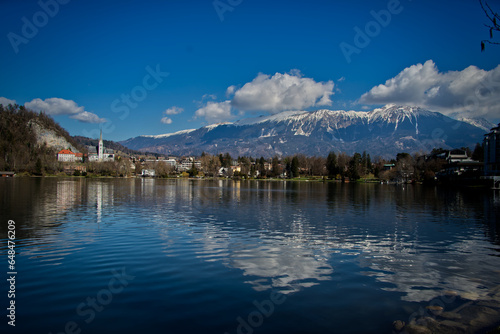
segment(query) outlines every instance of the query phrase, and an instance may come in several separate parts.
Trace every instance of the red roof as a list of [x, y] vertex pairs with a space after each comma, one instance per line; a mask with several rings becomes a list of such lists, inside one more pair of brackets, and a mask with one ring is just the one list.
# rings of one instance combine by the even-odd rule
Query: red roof
[[78, 157], [83, 157], [83, 153], [75, 153], [75, 156]]
[[71, 151], [66, 149], [65, 149], [60, 151], [59, 150], [58, 154], [76, 154]]

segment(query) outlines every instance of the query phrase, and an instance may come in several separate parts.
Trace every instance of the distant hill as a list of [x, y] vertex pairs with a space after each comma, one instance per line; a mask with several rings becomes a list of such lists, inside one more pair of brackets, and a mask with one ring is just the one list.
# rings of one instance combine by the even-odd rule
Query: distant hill
[[[130, 149], [115, 141], [103, 140], [104, 146], [107, 148], [113, 149], [116, 152], [121, 152], [128, 155], [143, 155], [146, 153]], [[73, 136], [72, 139], [80, 145], [85, 147], [90, 146], [97, 146], [100, 139], [94, 139], [86, 137], [80, 136]], [[158, 155], [158, 153], [155, 154]]]
[[415, 107], [389, 105], [384, 107], [365, 112], [356, 111], [330, 110], [284, 112], [269, 116], [243, 120], [232, 123], [214, 124], [197, 129], [185, 130], [174, 133], [153, 136], [147, 135], [131, 138], [121, 142], [124, 146], [137, 150], [146, 150], [168, 155], [199, 155], [203, 152], [214, 154], [227, 152], [234, 156], [270, 157], [275, 155], [284, 156], [300, 153], [311, 156], [315, 155], [324, 156], [330, 151], [345, 152], [350, 155], [356, 152], [368, 151], [372, 156], [379, 155], [389, 159], [401, 152], [413, 153], [418, 151], [429, 152], [434, 148], [449, 149], [463, 147], [472, 147], [483, 140], [484, 128], [461, 120], [456, 120], [439, 113]]

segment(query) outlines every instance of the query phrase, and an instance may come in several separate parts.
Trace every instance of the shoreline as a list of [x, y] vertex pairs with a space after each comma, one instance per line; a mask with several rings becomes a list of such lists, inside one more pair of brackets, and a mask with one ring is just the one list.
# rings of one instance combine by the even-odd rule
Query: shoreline
[[[393, 321], [393, 333], [410, 334], [429, 334], [476, 333], [485, 333], [489, 334], [500, 333], [500, 285], [491, 289], [484, 295], [475, 299], [468, 296], [462, 296], [454, 291], [445, 291], [441, 297], [429, 302], [425, 309], [420, 309], [417, 316], [413, 317], [411, 315], [407, 324], [403, 321], [399, 320]], [[456, 303], [457, 301], [460, 305], [451, 310], [447, 310], [446, 304]]]
[[230, 177], [185, 177], [181, 176], [163, 177], [122, 176], [113, 176], [89, 175], [85, 176], [63, 175], [27, 175], [23, 173], [20, 175], [15, 174], [14, 176], [6, 177], [5, 178], [53, 178], [70, 179], [147, 179], [170, 180], [177, 180], [182, 179], [186, 180], [209, 181], [220, 180], [243, 181], [258, 181], [281, 182], [315, 182], [328, 183], [351, 184], [370, 184], [393, 185], [412, 185], [435, 186], [446, 188], [477, 189], [482, 189], [499, 190], [490, 186], [482, 180], [478, 180], [478, 183], [474, 184], [460, 184], [442, 183], [406, 182], [408, 183], [400, 182], [386, 181], [378, 179], [360, 179], [355, 181], [331, 179], [321, 176], [302, 177], [289, 179], [283, 178], [252, 178]]

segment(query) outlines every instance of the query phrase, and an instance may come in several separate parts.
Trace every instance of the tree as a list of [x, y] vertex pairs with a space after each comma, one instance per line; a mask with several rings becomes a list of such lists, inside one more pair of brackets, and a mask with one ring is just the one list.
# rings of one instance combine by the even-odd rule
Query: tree
[[484, 160], [484, 147], [478, 143], [477, 143], [474, 150], [472, 154], [472, 159], [478, 161], [483, 162]]
[[170, 172], [172, 171], [172, 167], [171, 165], [167, 165], [165, 162], [161, 161], [157, 162], [156, 162], [155, 166], [156, 176], [159, 177], [167, 177]]
[[324, 176], [326, 172], [327, 174], [326, 167], [326, 159], [323, 157], [321, 157], [314, 156], [309, 158], [310, 174], [310, 175], [319, 176]]
[[493, 35], [493, 31], [500, 32], [500, 15], [492, 9], [488, 2], [481, 0], [479, 0], [482, 9], [490, 22], [488, 24], [484, 24], [489, 30], [489, 39], [481, 40], [481, 51], [485, 51], [485, 43], [491, 44], [500, 45], [500, 42], [493, 41], [494, 36]]
[[52, 131], [58, 136], [63, 137], [72, 145], [81, 149], [73, 140], [66, 131], [49, 116], [43, 113], [35, 112], [18, 105], [11, 105], [5, 106], [0, 104], [0, 170], [6, 170], [32, 173], [41, 175], [46, 172], [50, 173], [62, 170], [61, 164], [57, 161], [57, 157], [55, 149], [43, 144], [37, 142], [36, 132], [35, 128], [40, 127]]
[[258, 162], [256, 162], [257, 166], [257, 170], [259, 173], [259, 177], [266, 177], [267, 172], [265, 168], [265, 165], [266, 161], [262, 156], [259, 160], [258, 158]]
[[35, 164], [34, 173], [35, 175], [39, 175], [39, 176], [43, 174], [43, 167], [42, 162], [40, 158], [38, 158]]
[[364, 151], [361, 158], [361, 164], [360, 173], [363, 177], [364, 176], [370, 173], [372, 169], [371, 159], [369, 154], [366, 153], [366, 151]]
[[336, 176], [339, 172], [339, 168], [336, 155], [332, 150], [328, 155], [326, 163], [326, 167], [327, 169], [329, 178], [332, 179], [336, 177]]
[[372, 168], [374, 175], [375, 178], [379, 178], [380, 177], [380, 173], [383, 171], [386, 161], [380, 156], [375, 156], [374, 161], [373, 165], [372, 163]]
[[415, 169], [415, 164], [414, 160], [410, 154], [406, 153], [398, 153], [397, 155], [396, 170], [403, 181], [406, 182], [410, 180], [414, 179]]
[[198, 169], [196, 167], [194, 162], [193, 161], [191, 168], [186, 172], [188, 172], [190, 177], [194, 177], [198, 175]]
[[372, 166], [370, 154], [367, 154], [366, 163], [367, 172], [370, 173], [372, 170]]
[[279, 164], [279, 160], [278, 156], [274, 156], [276, 157], [273, 157], [271, 165], [271, 175], [274, 177], [280, 176], [282, 172], [282, 170]]
[[299, 175], [299, 161], [297, 157], [295, 155], [292, 159], [291, 164], [291, 177], [298, 177]]
[[140, 175], [142, 172], [142, 166], [140, 161], [137, 161], [135, 164], [135, 173], [136, 175]]
[[397, 162], [401, 160], [405, 159], [409, 157], [410, 157], [412, 156], [408, 153], [402, 152], [404, 153], [398, 153], [396, 156], [396, 160]]
[[345, 153], [343, 152], [341, 153], [340, 153], [337, 160], [338, 160], [339, 172], [342, 177], [344, 177], [348, 168], [349, 162], [351, 158]]
[[249, 175], [251, 167], [251, 162], [249, 158], [245, 157], [239, 157], [238, 160], [239, 165], [240, 163], [241, 170], [240, 175], [245, 176]]
[[299, 168], [300, 168], [308, 170], [308, 158], [303, 154], [299, 154], [295, 156], [297, 159], [299, 164]]
[[361, 156], [359, 153], [355, 153], [349, 162], [348, 173], [349, 177], [354, 180], [360, 179]]
[[285, 158], [285, 171], [286, 175], [288, 178], [292, 178], [293, 176], [292, 177], [291, 166], [291, 162], [290, 158]]
[[205, 154], [205, 155], [201, 157], [201, 164], [204, 171], [207, 175], [214, 177], [216, 177], [221, 166], [221, 164], [220, 160], [217, 156], [213, 156], [208, 154]]
[[232, 158], [229, 153], [225, 153], [224, 155], [220, 154], [219, 156], [220, 162], [222, 167], [227, 168], [228, 168], [231, 166], [232, 162]]

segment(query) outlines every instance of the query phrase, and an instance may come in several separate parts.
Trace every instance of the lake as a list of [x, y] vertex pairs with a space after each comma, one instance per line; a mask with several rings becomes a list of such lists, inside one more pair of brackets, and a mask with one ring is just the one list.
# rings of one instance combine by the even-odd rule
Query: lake
[[[8, 326], [5, 314], [2, 326], [12, 333], [382, 333], [391, 333], [393, 320], [407, 321], [426, 306], [438, 303], [448, 310], [456, 306], [457, 298], [443, 298], [445, 291], [452, 291], [464, 299], [477, 299], [500, 284], [500, 193], [487, 190], [466, 190], [405, 185], [354, 184], [303, 182], [159, 179], [4, 178], [0, 180], [1, 226], [1, 270], [8, 279], [8, 220], [15, 221], [15, 327]], [[8, 286], [2, 279], [2, 308], [9, 307]]]

